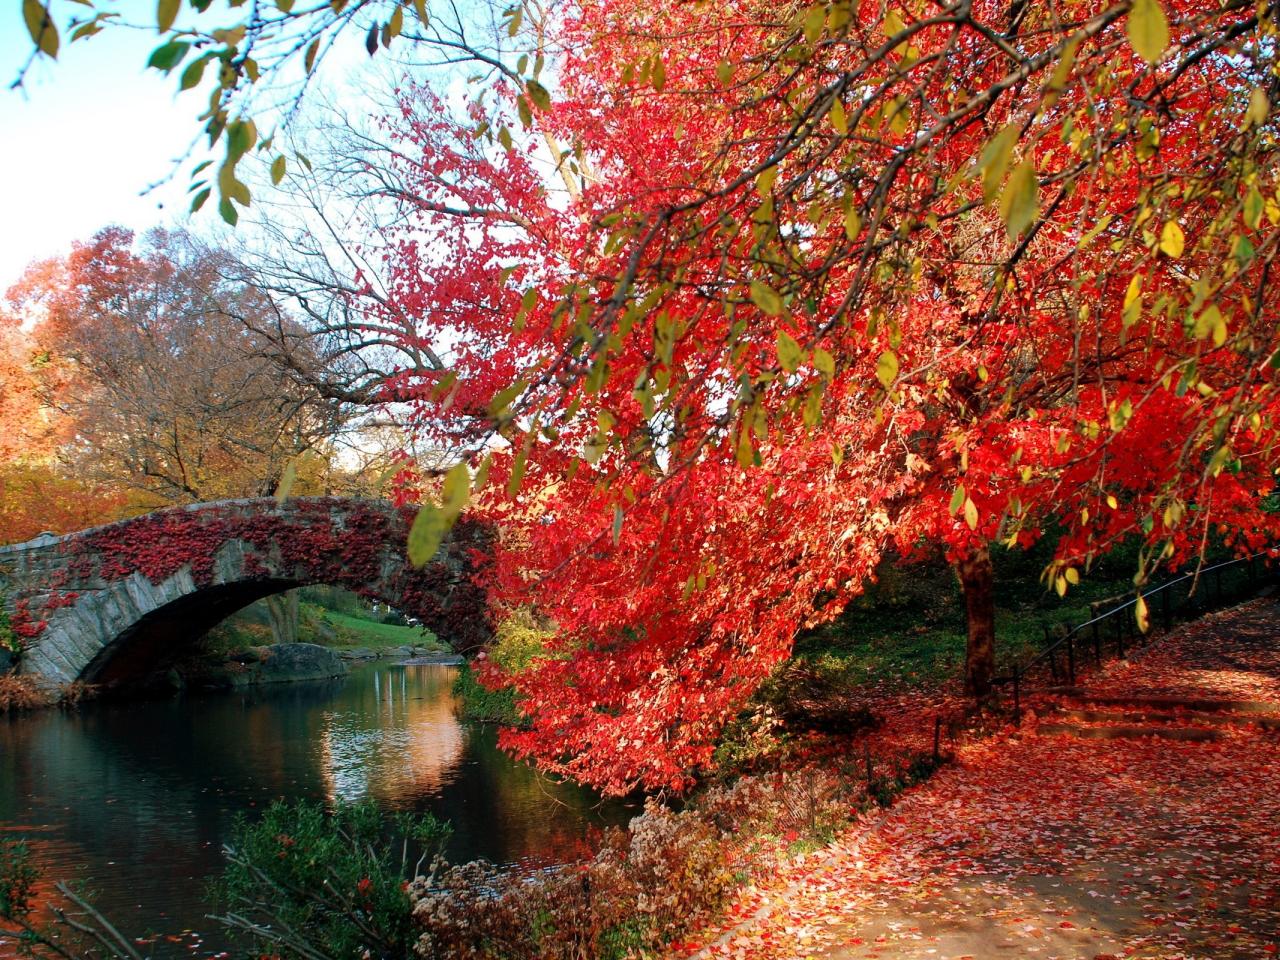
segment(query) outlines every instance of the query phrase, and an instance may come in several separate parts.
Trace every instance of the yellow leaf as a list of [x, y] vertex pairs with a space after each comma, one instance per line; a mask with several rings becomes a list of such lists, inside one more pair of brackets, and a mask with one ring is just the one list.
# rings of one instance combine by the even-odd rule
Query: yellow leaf
[[1000, 199], [1000, 212], [1007, 229], [1010, 239], [1014, 240], [1030, 227], [1034, 222], [1038, 212], [1038, 185], [1035, 168], [1031, 160], [1025, 160], [1012, 171]]
[[782, 299], [779, 294], [767, 285], [759, 281], [753, 280], [750, 284], [750, 297], [753, 303], [768, 315], [779, 316], [785, 311]]
[[157, 9], [157, 27], [159, 33], [165, 33], [172, 27], [177, 17], [182, 0], [158, 0]]
[[450, 521], [458, 516], [469, 500], [470, 494], [470, 475], [466, 462], [458, 462], [446, 475], [442, 489], [442, 510]]
[[1168, 22], [1159, 0], [1134, 0], [1127, 19], [1127, 35], [1131, 44], [1140, 57], [1150, 64], [1155, 64], [1160, 60], [1168, 46], [1170, 37]]
[[834, 98], [829, 114], [833, 127], [838, 134], [842, 135], [846, 135], [848, 131], [847, 116], [842, 100], [838, 96]]
[[972, 499], [966, 498], [963, 509], [964, 518], [966, 523], [971, 530], [976, 530], [978, 523], [978, 510]]
[[876, 377], [885, 389], [889, 390], [897, 378], [899, 371], [899, 363], [895, 354], [891, 351], [885, 351], [879, 357], [876, 370]]
[[1146, 633], [1149, 629], [1149, 614], [1147, 605], [1144, 597], [1140, 594], [1135, 601], [1135, 616], [1138, 628], [1142, 633]]
[[59, 36], [48, 8], [37, 0], [23, 0], [22, 9], [24, 20], [31, 38], [37, 49], [51, 58], [56, 58], [59, 45]]
[[274, 494], [277, 504], [283, 504], [288, 497], [296, 481], [296, 460], [290, 460], [285, 466]]
[[803, 357], [803, 352], [797, 341], [784, 331], [778, 331], [776, 341], [776, 350], [779, 364], [786, 373], [793, 373], [798, 367]]
[[1246, 115], [1246, 125], [1260, 126], [1266, 119], [1270, 110], [1270, 103], [1266, 92], [1260, 87], [1256, 87], [1251, 91], [1248, 109]]
[[420, 507], [410, 530], [407, 543], [407, 554], [410, 561], [415, 567], [422, 567], [435, 556], [444, 537], [452, 525], [451, 519], [446, 516], [444, 512], [431, 503], [424, 503]]
[[817, 347], [814, 351], [813, 358], [814, 367], [821, 373], [830, 379], [835, 376], [836, 366], [834, 358], [829, 352], [821, 347]]
[[1019, 137], [1019, 127], [1013, 123], [1000, 130], [984, 147], [979, 158], [979, 168], [982, 174], [983, 202], [990, 203], [996, 199], [1008, 168], [1012, 150]]
[[1185, 236], [1177, 221], [1167, 221], [1162, 228], [1159, 246], [1159, 250], [1171, 258], [1176, 259], [1182, 256], [1185, 246]]
[[849, 210], [845, 213], [844, 222], [844, 228], [847, 239], [851, 242], [856, 241], [861, 230], [862, 223], [860, 215], [857, 209], [851, 206]]

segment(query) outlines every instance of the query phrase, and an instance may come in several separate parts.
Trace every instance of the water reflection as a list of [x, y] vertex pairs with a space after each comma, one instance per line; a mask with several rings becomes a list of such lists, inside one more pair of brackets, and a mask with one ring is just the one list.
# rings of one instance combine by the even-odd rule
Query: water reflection
[[[557, 862], [581, 852], [594, 828], [622, 821], [635, 812], [617, 804], [601, 805], [591, 793], [548, 781], [497, 751], [493, 730], [458, 723], [450, 690], [455, 668], [436, 666], [366, 666], [336, 683], [270, 686], [248, 693], [140, 703], [95, 703], [71, 712], [49, 711], [0, 721], [0, 832], [29, 836], [42, 869], [51, 877], [89, 880], [106, 912], [133, 934], [206, 929], [205, 879], [221, 868], [220, 851], [238, 814], [258, 810], [277, 797], [355, 800], [371, 796], [387, 809], [429, 811], [452, 821], [455, 830], [448, 855], [459, 861], [481, 856], [497, 861]], [[192, 956], [190, 938], [173, 946], [170, 955]], [[202, 951], [219, 943], [214, 934], [201, 940]]]

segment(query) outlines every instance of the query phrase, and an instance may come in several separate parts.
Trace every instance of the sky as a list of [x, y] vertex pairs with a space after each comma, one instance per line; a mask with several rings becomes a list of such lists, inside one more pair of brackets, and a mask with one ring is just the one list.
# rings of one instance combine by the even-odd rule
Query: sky
[[[9, 90], [31, 47], [18, 2], [0, 3], [0, 129], [3, 133], [0, 172], [0, 294], [10, 286], [30, 262], [65, 252], [74, 240], [87, 238], [103, 226], [116, 223], [139, 230], [184, 219], [188, 164], [175, 173], [174, 161], [184, 154], [199, 128], [195, 121], [206, 98], [197, 91], [177, 96], [175, 79], [143, 68], [156, 36], [146, 31], [110, 30], [71, 45], [65, 36], [57, 62], [38, 57], [21, 90]], [[162, 183], [148, 193], [148, 185]]]

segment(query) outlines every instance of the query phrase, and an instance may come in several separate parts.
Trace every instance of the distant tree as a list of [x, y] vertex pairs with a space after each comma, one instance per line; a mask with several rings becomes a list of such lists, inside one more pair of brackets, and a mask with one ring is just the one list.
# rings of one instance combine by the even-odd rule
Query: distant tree
[[8, 294], [12, 309], [40, 319], [34, 333], [50, 356], [66, 367], [72, 380], [47, 398], [75, 425], [75, 438], [62, 449], [90, 477], [153, 497], [153, 505], [272, 494], [289, 464], [308, 452], [311, 492], [322, 492], [326, 483], [314, 465], [327, 463], [331, 444], [347, 420], [343, 408], [283, 374], [267, 342], [247, 328], [245, 318], [272, 312], [270, 302], [246, 280], [240, 267], [227, 253], [205, 247], [183, 234], [156, 232], [135, 252], [130, 232], [111, 227], [63, 257], [33, 265]]

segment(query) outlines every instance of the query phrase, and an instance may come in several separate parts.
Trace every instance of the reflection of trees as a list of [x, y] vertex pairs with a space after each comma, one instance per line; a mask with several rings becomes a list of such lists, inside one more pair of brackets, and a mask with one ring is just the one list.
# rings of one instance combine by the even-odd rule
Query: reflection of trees
[[566, 785], [552, 785], [497, 750], [493, 728], [462, 726], [455, 717], [450, 689], [456, 672], [449, 667], [360, 668], [344, 682], [267, 686], [248, 693], [137, 703], [93, 703], [74, 713], [49, 712], [0, 721], [0, 835], [16, 832], [32, 836], [40, 864], [50, 877], [91, 877], [103, 908], [131, 933], [162, 925], [167, 932], [191, 925], [207, 930], [204, 879], [221, 868], [220, 850], [238, 813], [252, 813], [274, 798], [371, 796], [390, 809], [426, 809], [454, 823], [451, 857], [561, 861], [582, 854], [583, 823], [618, 823], [632, 812], [615, 803], [597, 811], [593, 795]]
[[320, 743], [321, 774], [325, 780], [327, 797], [352, 801], [370, 795], [387, 806], [404, 808], [424, 794], [435, 794], [454, 776], [468, 742], [467, 730], [458, 723], [450, 690], [455, 670], [437, 665], [372, 670], [371, 682], [359, 685], [345, 701], [343, 712], [326, 712]]

